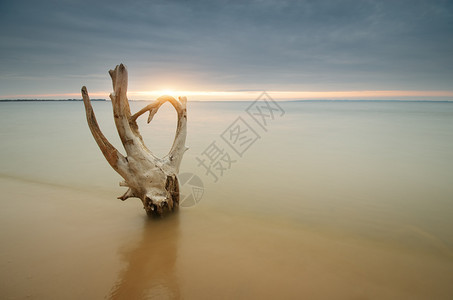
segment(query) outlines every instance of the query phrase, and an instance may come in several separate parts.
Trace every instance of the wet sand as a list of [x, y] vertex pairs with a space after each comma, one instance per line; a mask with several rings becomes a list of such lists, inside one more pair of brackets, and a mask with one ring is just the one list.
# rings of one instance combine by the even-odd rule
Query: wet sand
[[448, 299], [453, 293], [453, 257], [450, 251], [432, 253], [359, 239], [344, 235], [321, 233], [280, 218], [261, 218], [238, 212], [214, 210], [208, 205], [201, 204], [194, 209], [182, 209], [176, 214], [165, 219], [151, 220], [145, 217], [134, 201], [119, 203], [114, 200], [113, 194], [97, 193], [65, 187], [1, 177], [0, 188], [3, 192], [0, 222], [1, 252], [1, 299], [102, 299], [178, 298], [195, 299], [223, 298], [228, 299], [272, 298], [301, 299]]

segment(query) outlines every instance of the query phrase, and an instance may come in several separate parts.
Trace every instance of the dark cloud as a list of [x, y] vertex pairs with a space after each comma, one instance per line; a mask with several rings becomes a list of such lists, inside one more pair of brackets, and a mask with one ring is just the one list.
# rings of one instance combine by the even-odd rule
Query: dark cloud
[[453, 77], [453, 5], [450, 1], [130, 1], [1, 1], [0, 34], [2, 42], [0, 48], [0, 88], [4, 94], [18, 94], [32, 86], [30, 77], [40, 81], [34, 87], [50, 92], [56, 83], [67, 91], [80, 85], [76, 78], [91, 74], [88, 80], [98, 89], [109, 89], [108, 81], [98, 76], [105, 74], [105, 70], [122, 61], [135, 71], [135, 88], [140, 88], [148, 81], [160, 83], [175, 77], [181, 82], [206, 88], [241, 89], [316, 89], [320, 90], [357, 89], [437, 89], [450, 90]]

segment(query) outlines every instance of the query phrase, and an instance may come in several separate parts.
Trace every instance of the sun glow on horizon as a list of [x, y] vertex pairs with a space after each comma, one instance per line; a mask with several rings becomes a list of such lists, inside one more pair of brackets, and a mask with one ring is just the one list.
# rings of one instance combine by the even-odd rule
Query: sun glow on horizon
[[[276, 101], [307, 100], [444, 100], [453, 101], [453, 91], [430, 91], [408, 90], [376, 90], [354, 91], [293, 91], [269, 90], [265, 92]], [[181, 90], [166, 88], [165, 89], [142, 91], [128, 91], [128, 98], [131, 100], [139, 100], [152, 101], [163, 95], [168, 95], [176, 98], [184, 96], [193, 101], [253, 101], [265, 91], [250, 90], [226, 91], [209, 91]], [[4, 95], [0, 99], [80, 99], [81, 95], [77, 93], [70, 93], [50, 94], [18, 95]], [[110, 92], [104, 91], [93, 91], [89, 93], [91, 99], [109, 99]]]
[[[164, 95], [168, 95], [176, 98], [177, 94], [179, 94], [179, 93], [172, 89], [164, 89], [156, 91], [156, 93], [162, 95], [162, 96]], [[159, 95], [158, 97], [160, 97]]]
[[[267, 94], [276, 100], [284, 101], [288, 100], [421, 100], [453, 100], [453, 91], [437, 91], [395, 90], [396, 91], [388, 90], [344, 91], [276, 91], [266, 91]], [[152, 100], [164, 95], [169, 95], [174, 97], [187, 96], [189, 100], [204, 101], [252, 101], [258, 97], [263, 91], [196, 91], [182, 90], [165, 89], [160, 90], [129, 92], [130, 98], [136, 100]]]

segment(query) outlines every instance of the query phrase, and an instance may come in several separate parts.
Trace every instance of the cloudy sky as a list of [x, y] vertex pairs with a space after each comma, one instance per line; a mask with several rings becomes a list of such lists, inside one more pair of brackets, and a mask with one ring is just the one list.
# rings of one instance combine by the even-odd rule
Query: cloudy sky
[[165, 90], [184, 93], [195, 100], [246, 99], [265, 89], [279, 99], [453, 99], [453, 1], [370, 1], [294, 1], [272, 0], [249, 1], [136, 1], [0, 0], [0, 99], [13, 98], [80, 98], [80, 87], [86, 84], [93, 98], [107, 98], [112, 86], [107, 71], [120, 63], [125, 63], [129, 71], [129, 99], [150, 99]]

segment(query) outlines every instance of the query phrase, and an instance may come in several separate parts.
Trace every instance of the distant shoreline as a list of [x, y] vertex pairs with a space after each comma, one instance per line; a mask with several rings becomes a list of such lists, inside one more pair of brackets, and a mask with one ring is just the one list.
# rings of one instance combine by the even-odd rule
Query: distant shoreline
[[[82, 99], [0, 99], [0, 102], [72, 102], [83, 101]], [[91, 101], [106, 101], [106, 99], [91, 99]]]
[[[453, 100], [378, 100], [374, 99], [370, 100], [347, 100], [325, 99], [318, 99], [314, 100], [276, 100], [276, 102], [416, 102], [420, 103], [424, 102], [433, 103], [453, 103]], [[0, 103], [5, 102], [82, 102], [82, 99], [0, 99]], [[252, 102], [255, 100], [191, 100], [191, 102], [204, 102], [208, 103], [219, 102]], [[104, 99], [91, 99], [91, 101], [100, 102], [110, 102], [110, 100]], [[131, 99], [130, 102], [150, 102], [155, 100], [135, 100]]]

